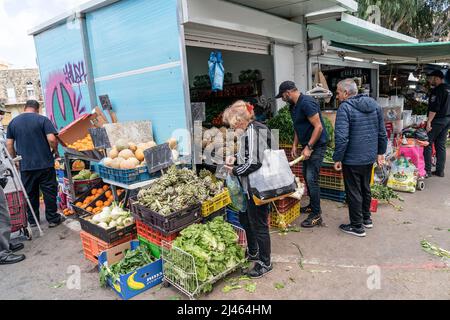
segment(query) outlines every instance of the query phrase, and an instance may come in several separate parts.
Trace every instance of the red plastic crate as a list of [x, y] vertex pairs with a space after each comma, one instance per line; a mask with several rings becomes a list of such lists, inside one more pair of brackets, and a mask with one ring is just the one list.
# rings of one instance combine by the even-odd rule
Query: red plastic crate
[[137, 231], [138, 236], [140, 236], [144, 238], [154, 244], [161, 246], [161, 242], [163, 241], [170, 242], [176, 239], [180, 232], [176, 232], [168, 235], [164, 235], [156, 229], [152, 228], [143, 222], [137, 219], [135, 219], [136, 223]]
[[84, 231], [81, 231], [80, 234], [81, 239], [85, 258], [98, 265], [98, 257], [101, 252], [109, 249], [126, 242], [136, 239], [136, 234], [129, 234], [125, 236], [121, 239], [113, 243], [109, 244], [103, 241]]
[[333, 168], [323, 167], [321, 167], [320, 171], [320, 175], [322, 176], [335, 177], [343, 179], [343, 172], [341, 171], [337, 171]]
[[17, 191], [5, 194], [10, 214], [11, 226], [11, 232], [15, 232], [23, 228], [26, 228], [28, 224], [27, 217], [27, 205], [25, 197], [22, 191]]
[[278, 210], [279, 213], [283, 213], [289, 210], [298, 202], [298, 200], [294, 198], [287, 197], [287, 198], [280, 200], [278, 200], [274, 201], [274, 204]]

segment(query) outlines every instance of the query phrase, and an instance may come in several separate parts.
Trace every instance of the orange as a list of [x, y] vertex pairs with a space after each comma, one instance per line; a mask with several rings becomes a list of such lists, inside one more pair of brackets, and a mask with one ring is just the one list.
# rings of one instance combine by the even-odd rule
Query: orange
[[111, 201], [107, 200], [109, 201], [105, 201], [104, 204], [105, 207], [109, 207], [111, 205]]
[[96, 202], [96, 207], [102, 207], [104, 203], [102, 203], [104, 202], [100, 200]]
[[93, 212], [93, 208], [92, 207], [88, 207], [87, 206], [86, 211], [91, 212]]
[[97, 189], [92, 189], [91, 194], [94, 195], [97, 193]]
[[103, 188], [104, 192], [105, 191], [109, 190], [109, 186], [108, 185], [104, 185]]
[[106, 191], [105, 195], [108, 199], [111, 195], [112, 197], [112, 192], [110, 191]]
[[80, 202], [77, 202], [75, 205], [75, 206], [80, 207], [84, 204]]

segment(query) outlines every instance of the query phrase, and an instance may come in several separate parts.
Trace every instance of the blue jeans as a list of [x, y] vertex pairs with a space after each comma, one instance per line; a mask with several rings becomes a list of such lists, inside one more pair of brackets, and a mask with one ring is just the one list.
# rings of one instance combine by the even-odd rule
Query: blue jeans
[[303, 162], [303, 175], [305, 179], [306, 184], [310, 199], [310, 204], [312, 211], [312, 215], [316, 216], [321, 214], [320, 197], [319, 175], [321, 166], [324, 158], [327, 147], [325, 143], [324, 145], [315, 147], [310, 159]]

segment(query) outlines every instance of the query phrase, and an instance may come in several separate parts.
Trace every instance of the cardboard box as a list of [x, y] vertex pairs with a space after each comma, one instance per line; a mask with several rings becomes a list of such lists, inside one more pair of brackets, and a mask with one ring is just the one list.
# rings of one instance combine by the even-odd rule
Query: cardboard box
[[[122, 299], [127, 300], [161, 283], [163, 279], [163, 266], [162, 259], [159, 259], [154, 262], [138, 269], [134, 272], [125, 275], [121, 275], [119, 280], [113, 284], [110, 278], [108, 280], [108, 284]], [[98, 258], [100, 271], [102, 265], [105, 265], [109, 266], [117, 263], [124, 258], [124, 251], [128, 249], [131, 250], [135, 250], [140, 245], [139, 241], [133, 240], [134, 241], [127, 242], [102, 252]], [[136, 285], [140, 286], [144, 285], [141, 289], [134, 287]]]
[[106, 122], [100, 117], [96, 114], [87, 114], [82, 116], [60, 131], [58, 135], [58, 139], [64, 147], [86, 137], [89, 133], [88, 129], [93, 128], [99, 128], [103, 126]]

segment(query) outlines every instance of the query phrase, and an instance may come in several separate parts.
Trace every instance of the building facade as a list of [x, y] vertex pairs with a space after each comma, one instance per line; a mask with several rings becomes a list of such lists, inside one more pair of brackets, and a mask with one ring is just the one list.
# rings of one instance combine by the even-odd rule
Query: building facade
[[[6, 127], [11, 120], [11, 119], [23, 112], [24, 107], [27, 100], [32, 99], [37, 100], [43, 108], [43, 99], [38, 69], [18, 69], [0, 68], [0, 102], [4, 103], [10, 113], [7, 114], [2, 122]], [[44, 110], [41, 107], [41, 112]]]

